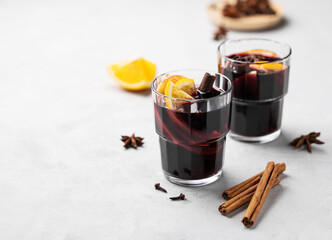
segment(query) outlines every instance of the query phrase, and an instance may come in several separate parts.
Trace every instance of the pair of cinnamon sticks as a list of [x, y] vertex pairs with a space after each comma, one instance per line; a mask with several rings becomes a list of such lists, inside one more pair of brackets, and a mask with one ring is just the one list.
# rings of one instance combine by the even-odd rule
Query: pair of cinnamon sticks
[[279, 184], [281, 180], [278, 175], [285, 171], [286, 167], [285, 163], [280, 163], [268, 162], [265, 170], [261, 172], [241, 183], [235, 186], [224, 191], [222, 195], [228, 201], [219, 206], [219, 210], [224, 216], [231, 212], [249, 202], [250, 202], [245, 214], [242, 220], [242, 222], [247, 228], [253, 225], [268, 195], [271, 188]]

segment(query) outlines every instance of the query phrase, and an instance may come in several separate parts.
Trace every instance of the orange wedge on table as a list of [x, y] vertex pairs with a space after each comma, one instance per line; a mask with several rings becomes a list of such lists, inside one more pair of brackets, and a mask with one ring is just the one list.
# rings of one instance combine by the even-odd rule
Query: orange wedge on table
[[[184, 100], [187, 99], [191, 100], [195, 99], [189, 94], [194, 92], [195, 90], [194, 80], [185, 78], [176, 82], [175, 85], [172, 81], [168, 81], [168, 82], [165, 88], [165, 96]], [[184, 101], [167, 98], [166, 99], [166, 106], [170, 109], [177, 109], [181, 103]]]
[[156, 74], [156, 65], [148, 61], [143, 58], [139, 58], [134, 60], [128, 60], [115, 64], [107, 66], [107, 69], [111, 77], [122, 87], [129, 90], [136, 91], [142, 90], [149, 89], [154, 78]]

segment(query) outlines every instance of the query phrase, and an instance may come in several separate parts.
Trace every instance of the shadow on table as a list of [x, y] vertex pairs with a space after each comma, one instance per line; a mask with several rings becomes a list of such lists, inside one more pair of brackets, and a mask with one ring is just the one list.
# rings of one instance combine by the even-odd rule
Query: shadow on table
[[[151, 90], [150, 88], [145, 90], [135, 91], [128, 90], [123, 88], [119, 86], [117, 86], [117, 91], [123, 91], [121, 92], [126, 93], [139, 96], [150, 96], [151, 94]], [[113, 89], [115, 89], [111, 86], [108, 88]]]
[[257, 30], [247, 31], [240, 31], [242, 32], [259, 33], [263, 32], [267, 32], [279, 30], [289, 25], [290, 23], [289, 19], [288, 19], [284, 17], [280, 22], [280, 23], [270, 28], [266, 29]]
[[[298, 136], [295, 136], [291, 134], [287, 133], [287, 131], [282, 131], [280, 136], [275, 140], [271, 142], [264, 144], [255, 144], [259, 146], [259, 145], [263, 146], [267, 148], [273, 148], [280, 149], [280, 151], [286, 151], [284, 150], [295, 151], [307, 151], [305, 147], [304, 147], [297, 149], [296, 149], [292, 146], [289, 143]], [[320, 152], [324, 153], [325, 152], [324, 148], [316, 147], [319, 145], [312, 144], [313, 152]], [[253, 144], [251, 143], [246, 143], [249, 144]]]
[[261, 145], [265, 145], [266, 147], [283, 148], [288, 147], [292, 147], [288, 144], [294, 139], [291, 138], [293, 137], [286, 133], [288, 132], [286, 132], [282, 131], [279, 137], [273, 141], [265, 144], [258, 144]]
[[208, 185], [193, 188], [200, 192], [206, 193], [206, 195], [211, 196], [218, 199], [223, 199], [222, 196], [221, 197], [223, 191], [230, 187], [231, 183], [227, 183], [228, 179], [227, 177], [227, 173], [223, 173], [221, 177], [216, 181], [215, 182]]
[[259, 225], [260, 221], [262, 221], [270, 211], [273, 212], [278, 212], [276, 201], [277, 202], [281, 200], [281, 196], [288, 190], [288, 187], [284, 185], [278, 184], [280, 185], [275, 186], [272, 191], [270, 191], [268, 196], [265, 201], [263, 206], [259, 214], [255, 223], [250, 229], [254, 229]]
[[141, 96], [150, 96], [151, 94], [151, 89], [149, 89], [138, 91], [132, 91], [124, 89], [121, 90], [124, 92], [125, 92], [136, 95]]
[[150, 96], [151, 94], [151, 89], [148, 89], [139, 91], [134, 91], [124, 90], [124, 91], [134, 94], [142, 96]]
[[[293, 140], [294, 136], [292, 136], [286, 132], [282, 131], [279, 137], [273, 141], [268, 143], [253, 143], [241, 141], [237, 141], [242, 144], [247, 144], [254, 147], [261, 148], [281, 148], [285, 149], [285, 147], [291, 149], [291, 146], [288, 144]], [[234, 141], [236, 141], [235, 139]]]

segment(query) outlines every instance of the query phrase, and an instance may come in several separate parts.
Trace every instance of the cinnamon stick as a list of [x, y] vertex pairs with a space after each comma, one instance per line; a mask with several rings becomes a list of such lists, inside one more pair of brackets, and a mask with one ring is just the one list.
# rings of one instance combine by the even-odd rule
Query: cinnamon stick
[[255, 185], [258, 184], [261, 178], [261, 176], [258, 176], [250, 182], [243, 186], [233, 192], [231, 196], [233, 197], [230, 199], [232, 199], [241, 193]]
[[263, 172], [260, 172], [254, 176], [238, 184], [228, 189], [223, 192], [222, 197], [226, 200], [228, 200], [237, 195], [233, 193], [237, 193], [238, 189], [244, 188], [242, 187], [244, 186], [250, 187], [256, 184], [251, 184], [250, 186], [247, 184], [252, 182], [259, 176], [260, 178]]
[[258, 183], [256, 185], [252, 186], [239, 194], [226, 202], [221, 205], [220, 208], [226, 208], [234, 203], [243, 197], [251, 193], [255, 192], [255, 191], [257, 187]]
[[274, 182], [272, 188], [279, 184], [281, 182], [281, 178], [279, 177], [277, 177]]
[[206, 93], [211, 91], [213, 87], [214, 82], [216, 78], [216, 76], [214, 75], [212, 75], [206, 72], [205, 75], [204, 75], [200, 85], [199, 88], [200, 91]]
[[[224, 215], [226, 215], [231, 212], [242, 206], [250, 201], [258, 184], [256, 184], [249, 189], [235, 197], [231, 199], [225, 203], [219, 206], [218, 210]], [[274, 182], [273, 185], [273, 187], [279, 184], [281, 181], [280, 177], [277, 177]]]
[[[276, 164], [271, 175], [269, 180], [266, 184], [265, 188], [254, 210], [250, 215], [246, 212], [246, 213], [242, 221], [245, 226], [248, 227], [252, 226], [255, 222], [260, 211], [270, 191], [273, 186], [274, 182], [277, 177], [279, 171], [280, 165], [281, 164]], [[255, 198], [254, 200], [255, 195], [257, 196], [259, 195], [255, 193], [258, 191], [258, 186], [253, 197], [249, 205], [249, 206], [252, 205], [256, 204], [257, 199]], [[251, 203], [253, 202], [254, 204]]]
[[286, 170], [286, 164], [284, 163], [277, 163], [276, 165], [280, 166], [278, 168], [279, 173], [278, 171], [278, 175], [282, 173]]
[[[224, 192], [230, 193], [234, 196], [226, 202], [220, 205], [218, 209], [223, 215], [226, 215], [231, 212], [249, 202], [254, 194], [258, 185], [257, 181], [255, 184], [256, 179], [261, 177], [261, 176], [263, 172], [261, 172], [241, 183], [235, 186], [228, 189]], [[284, 163], [278, 163], [275, 165], [279, 167], [275, 170], [277, 171], [277, 176], [282, 173], [286, 170], [286, 164]], [[276, 177], [273, 182], [272, 188], [273, 187], [279, 184], [281, 180], [280, 177]], [[251, 183], [254, 183], [254, 185], [250, 186]], [[234, 193], [238, 193], [237, 192], [239, 193], [235, 195]]]
[[254, 195], [254, 192], [252, 192], [248, 194], [243, 196], [236, 201], [232, 204], [226, 207], [222, 207], [222, 204], [219, 208], [219, 211], [224, 215], [226, 215], [231, 212], [242, 206], [247, 203], [251, 200], [253, 195]]
[[[223, 192], [222, 197], [226, 200], [232, 199], [232, 198], [236, 196], [240, 193], [253, 186], [258, 183], [256, 181], [257, 177], [261, 178], [263, 172], [261, 172], [246, 180], [241, 183], [234, 186], [228, 189]], [[285, 163], [277, 163], [280, 164], [279, 170], [279, 174], [278, 175], [285, 171], [286, 167]]]
[[260, 181], [252, 198], [246, 211], [242, 221], [245, 226], [250, 226], [254, 223], [251, 219], [252, 216], [261, 199], [268, 182], [275, 167], [275, 165], [273, 161], [269, 162], [268, 163], [265, 170], [264, 171]]

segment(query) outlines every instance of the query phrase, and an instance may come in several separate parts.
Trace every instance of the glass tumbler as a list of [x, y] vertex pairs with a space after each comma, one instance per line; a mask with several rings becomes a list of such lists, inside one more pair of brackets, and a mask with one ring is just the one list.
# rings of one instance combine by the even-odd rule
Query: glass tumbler
[[290, 65], [291, 49], [287, 44], [267, 39], [247, 38], [248, 39], [226, 40], [221, 43], [218, 48], [218, 70], [232, 81], [233, 89], [230, 135], [234, 139], [242, 141], [263, 143], [271, 141], [277, 138], [281, 132], [281, 124], [284, 96], [288, 93], [288, 88]]
[[[229, 130], [230, 122], [230, 109], [232, 85], [230, 80], [221, 74], [207, 71], [197, 70], [179, 70], [165, 73], [155, 78], [152, 84], [152, 94], [154, 103], [155, 123], [156, 131], [159, 136], [161, 155], [162, 168], [166, 178], [173, 183], [186, 186], [202, 186], [213, 182], [221, 176], [224, 156], [226, 136]], [[180, 75], [194, 80], [197, 88], [206, 72], [217, 76], [214, 85], [214, 89], [220, 90], [220, 94], [213, 97], [190, 99], [180, 99], [165, 96], [157, 91], [159, 84], [169, 77], [175, 75]], [[171, 104], [177, 108], [170, 108], [167, 102]]]

